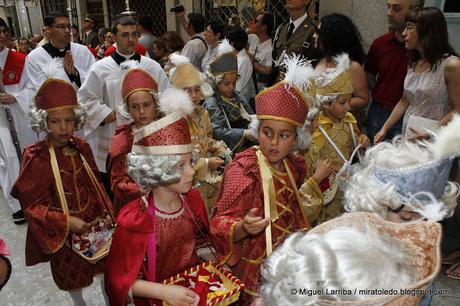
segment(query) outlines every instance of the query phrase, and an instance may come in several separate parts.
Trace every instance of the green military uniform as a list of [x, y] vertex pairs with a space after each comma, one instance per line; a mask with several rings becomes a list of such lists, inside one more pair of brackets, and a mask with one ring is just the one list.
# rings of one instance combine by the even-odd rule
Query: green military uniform
[[[289, 22], [281, 25], [278, 29], [274, 40], [273, 57], [276, 67], [284, 50], [287, 55], [296, 54], [301, 54], [305, 58], [309, 60], [318, 59], [318, 50], [314, 46], [314, 40], [313, 35], [317, 27], [314, 20], [308, 16], [292, 34], [288, 40], [287, 35], [288, 37]], [[279, 72], [278, 79], [284, 79], [283, 72]]]

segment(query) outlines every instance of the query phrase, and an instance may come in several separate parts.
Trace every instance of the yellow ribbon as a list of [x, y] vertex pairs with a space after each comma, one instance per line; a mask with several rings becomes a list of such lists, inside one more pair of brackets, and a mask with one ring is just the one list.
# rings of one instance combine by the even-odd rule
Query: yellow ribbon
[[[276, 221], [278, 218], [278, 214], [276, 206], [276, 197], [272, 174], [267, 160], [258, 147], [256, 153], [258, 160], [259, 168], [262, 181], [262, 185], [264, 198], [264, 217], [268, 218], [272, 221]], [[271, 221], [265, 230], [266, 240], [266, 253], [267, 257], [270, 255], [273, 249], [272, 241], [271, 226]]]

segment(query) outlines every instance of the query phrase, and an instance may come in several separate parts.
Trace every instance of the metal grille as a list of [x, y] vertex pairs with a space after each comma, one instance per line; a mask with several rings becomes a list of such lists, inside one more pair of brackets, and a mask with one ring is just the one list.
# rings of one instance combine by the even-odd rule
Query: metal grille
[[[165, 1], [160, 1], [130, 0], [130, 10], [135, 11], [138, 16], [144, 15], [152, 17], [154, 23], [153, 28], [154, 31], [153, 34], [158, 37], [162, 35], [166, 30], [166, 12]], [[109, 1], [109, 6], [111, 19], [122, 12], [126, 9], [124, 0], [115, 0], [113, 1]]]
[[[275, 28], [285, 22], [289, 22], [289, 16], [285, 8], [285, 0], [202, 0], [194, 2], [194, 11], [203, 14], [208, 20], [219, 21], [225, 24], [229, 24], [232, 17], [237, 16], [240, 18], [240, 25], [245, 28], [253, 21], [259, 12], [268, 12], [274, 15], [275, 21]], [[318, 12], [318, 4], [319, 0], [314, 0], [317, 2], [316, 7], [313, 3], [311, 8]]]
[[52, 13], [56, 13], [57, 12], [62, 13], [66, 13], [67, 11], [67, 1], [65, 0], [50, 0], [46, 1], [41, 1], [43, 13], [45, 17], [46, 16]]

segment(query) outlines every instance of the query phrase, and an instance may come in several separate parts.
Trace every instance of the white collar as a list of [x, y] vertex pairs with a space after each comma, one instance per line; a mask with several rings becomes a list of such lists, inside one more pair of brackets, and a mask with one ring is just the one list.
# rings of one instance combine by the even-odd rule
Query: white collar
[[292, 32], [295, 32], [299, 26], [303, 23], [308, 16], [306, 12], [305, 11], [304, 15], [303, 15], [294, 21], [293, 22], [291, 18], [289, 22], [294, 24], [294, 31]]

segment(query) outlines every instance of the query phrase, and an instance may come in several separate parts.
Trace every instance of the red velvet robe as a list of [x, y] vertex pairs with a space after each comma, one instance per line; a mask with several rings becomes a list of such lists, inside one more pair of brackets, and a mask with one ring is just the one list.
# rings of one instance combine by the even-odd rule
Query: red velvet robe
[[[165, 222], [157, 217], [152, 217], [148, 212], [146, 205], [140, 197], [124, 206], [117, 217], [117, 227], [113, 236], [112, 245], [107, 260], [105, 275], [105, 283], [111, 306], [123, 306], [128, 293], [134, 282], [140, 276], [144, 279], [151, 281], [162, 281], [162, 278], [172, 276], [198, 264], [193, 245], [199, 237], [198, 230], [189, 217], [189, 224], [185, 224], [183, 219], [179, 225], [174, 227], [174, 219]], [[197, 190], [193, 189], [184, 195], [196, 219], [202, 228], [202, 232], [207, 233], [209, 227], [206, 210], [201, 196]], [[156, 248], [156, 279], [148, 279], [146, 272], [148, 268], [146, 259], [149, 237], [154, 231], [157, 235]], [[135, 305], [153, 305], [155, 301], [135, 297]], [[189, 241], [180, 241], [181, 237], [187, 237]], [[153, 206], [152, 196], [149, 201]], [[167, 262], [160, 262], [167, 257]], [[185, 210], [183, 216], [188, 216]], [[194, 231], [190, 233], [192, 226]], [[194, 241], [190, 234], [195, 237]]]
[[118, 213], [123, 206], [132, 201], [143, 196], [139, 186], [131, 179], [127, 173], [127, 154], [131, 152], [133, 141], [133, 124], [118, 126], [112, 141], [107, 158], [107, 172], [110, 176], [111, 186], [112, 191], [115, 197], [114, 202], [115, 213]]
[[[73, 251], [65, 244], [69, 237], [70, 224], [68, 216], [63, 213], [50, 161], [50, 155], [46, 140], [27, 147], [24, 152], [20, 173], [11, 193], [20, 203], [28, 223], [26, 243], [26, 265], [30, 266], [43, 262], [50, 261], [53, 278], [57, 286], [63, 290], [69, 290], [86, 287], [92, 283], [94, 274], [103, 271], [103, 260], [94, 265], [89, 263]], [[97, 218], [106, 215], [107, 210], [96, 195], [97, 191], [88, 175], [76, 150], [67, 146], [63, 148], [55, 148], [55, 151], [70, 214], [87, 222], [91, 222]], [[98, 172], [90, 147], [84, 140], [74, 137], [73, 142], [78, 151], [82, 153], [96, 176]], [[102, 190], [104, 191], [103, 183], [99, 181]], [[109, 210], [113, 209], [110, 203]]]
[[[257, 236], [248, 237], [237, 243], [233, 244], [233, 235], [234, 225], [243, 218], [248, 211], [253, 208], [258, 208], [260, 216], [263, 216], [264, 208], [263, 190], [258, 161], [255, 148], [251, 148], [239, 154], [226, 168], [220, 191], [217, 199], [214, 213], [210, 220], [211, 238], [221, 257], [222, 262], [228, 264], [233, 272], [246, 286], [245, 291], [252, 295], [258, 292], [260, 277], [260, 266], [266, 256], [265, 230]], [[279, 218], [272, 223], [272, 236], [273, 248], [280, 244], [290, 233], [300, 230], [305, 230], [309, 228], [309, 224], [304, 218], [287, 173], [273, 175], [273, 180], [277, 200], [288, 209], [284, 210], [279, 204], [277, 207]], [[303, 183], [306, 172], [304, 157], [297, 156], [288, 158], [288, 164], [297, 184], [296, 189]]]

